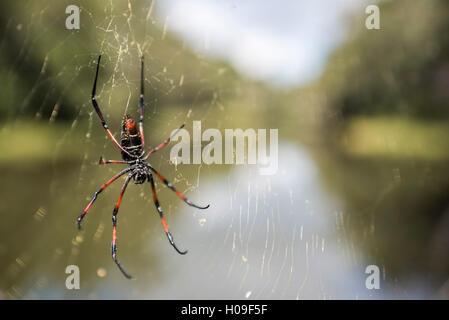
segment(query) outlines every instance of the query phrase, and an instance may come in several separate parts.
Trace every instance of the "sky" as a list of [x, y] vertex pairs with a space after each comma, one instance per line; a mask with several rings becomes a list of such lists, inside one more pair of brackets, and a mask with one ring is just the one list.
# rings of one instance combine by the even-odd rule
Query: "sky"
[[165, 0], [157, 2], [157, 14], [169, 30], [177, 34], [200, 55], [225, 60], [232, 64], [239, 72], [251, 78], [265, 81], [273, 85], [290, 87], [304, 84], [320, 75], [330, 54], [344, 39], [347, 31], [348, 14], [354, 13], [364, 15], [366, 6], [378, 2], [365, 0], [276, 0]]

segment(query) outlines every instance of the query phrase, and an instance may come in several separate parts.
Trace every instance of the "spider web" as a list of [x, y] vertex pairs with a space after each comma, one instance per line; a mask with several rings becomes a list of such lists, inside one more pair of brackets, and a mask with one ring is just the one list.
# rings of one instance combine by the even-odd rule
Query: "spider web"
[[[33, 121], [49, 120], [46, 126], [62, 128], [52, 149], [50, 163], [32, 171], [29, 191], [30, 201], [16, 211], [20, 217], [9, 220], [19, 242], [2, 239], [1, 248], [3, 272], [1, 282], [2, 298], [134, 298], [167, 299], [189, 298], [266, 299], [351, 298], [381, 297], [365, 289], [365, 261], [345, 231], [345, 215], [341, 205], [320, 182], [320, 174], [311, 157], [302, 146], [280, 137], [278, 174], [262, 177], [255, 166], [217, 165], [172, 165], [169, 150], [175, 142], [150, 157], [149, 162], [195, 203], [212, 205], [208, 210], [198, 210], [187, 206], [155, 178], [160, 202], [178, 248], [190, 250], [186, 256], [179, 256], [168, 243], [153, 202], [149, 185], [129, 185], [118, 215], [118, 257], [124, 267], [136, 280], [125, 280], [110, 257], [111, 213], [124, 179], [119, 180], [102, 192], [84, 220], [84, 231], [77, 232], [75, 221], [97, 188], [121, 169], [118, 165], [97, 166], [98, 157], [119, 160], [119, 153], [104, 131], [90, 101], [90, 94], [98, 53], [103, 54], [97, 88], [97, 100], [109, 126], [118, 139], [121, 116], [126, 112], [137, 118], [140, 74], [140, 56], [145, 54], [145, 130], [147, 146], [156, 146], [182, 124], [192, 134], [192, 121], [200, 120], [204, 129], [209, 128], [267, 128], [267, 121], [256, 115], [261, 102], [249, 93], [252, 81], [237, 77], [228, 65], [193, 52], [184, 41], [170, 33], [169, 19], [161, 14], [155, 1], [105, 2], [104, 8], [93, 7], [89, 1], [80, 1], [82, 25], [80, 31], [67, 31], [62, 27], [66, 17], [63, 6], [43, 1], [23, 2], [28, 19], [24, 22], [11, 17], [6, 33], [19, 28], [24, 38], [17, 60], [17, 68], [33, 59], [33, 49], [44, 50], [39, 55], [39, 75], [18, 104], [23, 111], [35, 108]], [[66, 290], [64, 269], [68, 265], [80, 266], [81, 290]], [[52, 89], [37, 107], [31, 104], [42, 87]], [[50, 17], [56, 17], [56, 24], [60, 30], [55, 41], [51, 25], [46, 25]], [[64, 110], [72, 104], [76, 106], [72, 111]], [[84, 28], [91, 31], [89, 35], [82, 34]], [[19, 115], [11, 114], [8, 119], [14, 120]], [[39, 28], [38, 37], [32, 32]], [[10, 74], [5, 80], [14, 81]], [[87, 39], [94, 45], [82, 42]]]

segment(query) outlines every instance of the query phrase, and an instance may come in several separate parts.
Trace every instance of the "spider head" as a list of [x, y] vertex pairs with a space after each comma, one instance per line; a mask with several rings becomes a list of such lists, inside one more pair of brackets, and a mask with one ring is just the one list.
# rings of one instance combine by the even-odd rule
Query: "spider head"
[[133, 133], [137, 132], [137, 130], [136, 121], [128, 114], [123, 117], [123, 126], [125, 130], [125, 127], [127, 131], [131, 133]]

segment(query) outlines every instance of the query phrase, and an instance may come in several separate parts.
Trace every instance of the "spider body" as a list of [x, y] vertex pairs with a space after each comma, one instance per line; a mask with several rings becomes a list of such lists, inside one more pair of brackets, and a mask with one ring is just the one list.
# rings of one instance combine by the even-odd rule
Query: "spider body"
[[[175, 244], [164, 217], [163, 212], [157, 197], [153, 174], [159, 179], [179, 197], [190, 206], [201, 209], [206, 209], [210, 206], [199, 206], [193, 203], [180, 192], [165, 178], [154, 168], [146, 161], [150, 155], [167, 145], [171, 139], [170, 137], [156, 147], [149, 150], [145, 156], [145, 143], [143, 126], [144, 114], [144, 78], [143, 74], [144, 66], [143, 56], [141, 62], [141, 90], [139, 104], [140, 117], [139, 118], [139, 129], [137, 129], [137, 123], [131, 116], [125, 115], [122, 120], [120, 145], [113, 135], [107, 125], [95, 97], [97, 81], [101, 57], [99, 55], [91, 99], [94, 108], [99, 117], [103, 127], [113, 142], [121, 151], [122, 161], [112, 160], [104, 160], [100, 157], [99, 165], [110, 164], [125, 164], [129, 166], [117, 174], [112, 178], [101, 186], [94, 194], [91, 200], [77, 219], [78, 226], [81, 230], [81, 222], [97, 198], [100, 193], [121, 176], [127, 174], [125, 181], [113, 210], [112, 217], [113, 229], [111, 251], [112, 257], [120, 270], [126, 278], [132, 278], [122, 267], [117, 258], [117, 216], [124, 193], [131, 179], [137, 184], [143, 184], [147, 181], [150, 183], [153, 197], [153, 201], [159, 214], [166, 235], [170, 243], [179, 254], [185, 254], [188, 252], [179, 250]], [[175, 133], [175, 134], [185, 126], [183, 124]]]
[[[143, 154], [142, 141], [140, 133], [137, 129], [136, 123], [134, 119], [129, 115], [125, 115], [122, 120], [121, 139], [120, 143], [124, 150], [128, 152], [121, 152], [122, 158], [125, 161], [132, 161], [135, 157], [139, 157]], [[128, 155], [131, 154], [132, 156]]]

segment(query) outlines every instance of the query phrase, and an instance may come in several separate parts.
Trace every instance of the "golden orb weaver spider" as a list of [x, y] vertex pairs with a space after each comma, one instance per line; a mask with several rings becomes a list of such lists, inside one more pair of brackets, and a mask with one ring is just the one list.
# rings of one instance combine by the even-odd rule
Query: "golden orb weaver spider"
[[[155, 175], [169, 188], [179, 197], [190, 206], [201, 209], [206, 209], [210, 206], [200, 206], [193, 203], [181, 193], [166, 179], [154, 168], [146, 161], [150, 155], [167, 145], [170, 141], [173, 135], [154, 148], [149, 150], [145, 156], [145, 143], [143, 126], [144, 114], [144, 59], [142, 55], [141, 60], [141, 89], [139, 103], [139, 131], [137, 128], [135, 120], [128, 115], [124, 116], [122, 122], [120, 145], [111, 132], [106, 123], [95, 97], [97, 81], [101, 57], [101, 54], [98, 59], [94, 83], [91, 98], [92, 104], [100, 119], [102, 125], [105, 130], [114, 143], [121, 151], [122, 161], [110, 160], [103, 160], [101, 156], [98, 164], [127, 164], [129, 167], [121, 171], [100, 187], [94, 194], [91, 200], [77, 219], [78, 227], [81, 230], [81, 222], [97, 198], [100, 193], [120, 177], [128, 173], [112, 213], [113, 230], [111, 250], [112, 257], [120, 270], [126, 278], [130, 279], [131, 275], [126, 272], [117, 259], [117, 214], [125, 191], [130, 180], [133, 179], [135, 184], [143, 184], [147, 179], [151, 186], [154, 203], [158, 212], [166, 234], [170, 243], [178, 253], [184, 255], [188, 251], [182, 251], [178, 249], [170, 232], [164, 217], [163, 212], [157, 197], [153, 175]], [[174, 132], [174, 135], [183, 128], [184, 124]]]

